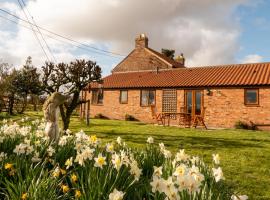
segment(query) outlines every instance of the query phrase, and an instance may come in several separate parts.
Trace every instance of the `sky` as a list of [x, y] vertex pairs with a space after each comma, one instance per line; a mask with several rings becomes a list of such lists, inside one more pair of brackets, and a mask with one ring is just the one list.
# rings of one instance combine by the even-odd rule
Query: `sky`
[[[76, 59], [89, 59], [97, 62], [101, 67], [104, 75], [108, 75], [113, 68], [127, 55], [134, 49], [134, 38], [143, 32], [149, 37], [149, 46], [158, 51], [164, 48], [176, 50], [176, 55], [184, 53], [187, 67], [217, 65], [239, 63], [270, 62], [270, 12], [270, 0], [146, 0], [35, 0], [0, 0], [0, 8], [11, 13], [24, 20], [29, 20], [33, 18], [38, 26], [62, 36], [60, 37], [43, 30], [32, 27], [27, 23], [0, 10], [0, 62], [5, 62], [15, 67], [19, 67], [24, 64], [27, 56], [32, 56], [34, 66], [41, 67], [46, 61], [59, 62], [69, 62]], [[62, 38], [66, 37], [74, 41]], [[36, 31], [34, 35], [32, 28]]]

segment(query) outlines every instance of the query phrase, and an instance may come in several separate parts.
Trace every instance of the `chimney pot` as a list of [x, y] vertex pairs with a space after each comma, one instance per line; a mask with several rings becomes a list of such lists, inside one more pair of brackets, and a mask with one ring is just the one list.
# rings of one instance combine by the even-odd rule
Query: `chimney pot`
[[135, 48], [147, 48], [148, 46], [148, 37], [144, 34], [143, 33], [139, 35], [135, 40]]
[[179, 57], [178, 55], [175, 60], [176, 62], [181, 63], [184, 67], [185, 63], [185, 58], [182, 52]]

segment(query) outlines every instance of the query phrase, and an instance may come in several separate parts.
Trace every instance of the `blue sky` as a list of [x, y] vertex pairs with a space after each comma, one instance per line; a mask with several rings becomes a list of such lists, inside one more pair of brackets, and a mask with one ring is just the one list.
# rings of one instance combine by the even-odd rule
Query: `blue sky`
[[[124, 1], [118, 0], [80, 0], [76, 1], [70, 0], [27, 0], [27, 8], [40, 26], [83, 43], [105, 50], [127, 55], [134, 47], [134, 38], [141, 33], [146, 33], [149, 38], [149, 46], [159, 51], [162, 48], [171, 48], [176, 50], [176, 54], [184, 53], [188, 66], [197, 66], [252, 62], [265, 62], [270, 61], [270, 12], [270, 0], [264, 0], [253, 1], [245, 0], [170, 0], [170, 5], [163, 0], [136, 0], [128, 0]], [[32, 56], [35, 65], [40, 66], [46, 59], [39, 45], [31, 31], [8, 21], [0, 17], [0, 60], [18, 66], [22, 65], [28, 54]], [[113, 57], [94, 52], [90, 49], [86, 51], [76, 46], [54, 40], [44, 36], [58, 61], [68, 62], [77, 58], [82, 58], [94, 60], [102, 67], [104, 75], [109, 74], [111, 70], [123, 57], [119, 56]], [[26, 18], [15, 0], [0, 0], [0, 7], [21, 17]], [[5, 14], [0, 12], [0, 15], [18, 21]]]
[[270, 0], [265, 0], [253, 7], [240, 6], [237, 10], [235, 15], [239, 18], [242, 31], [239, 40], [241, 47], [240, 51], [237, 53], [237, 57], [240, 61], [244, 56], [252, 54], [257, 54], [263, 57], [263, 61], [268, 62], [270, 61], [270, 22], [270, 11], [269, 13], [270, 5]]

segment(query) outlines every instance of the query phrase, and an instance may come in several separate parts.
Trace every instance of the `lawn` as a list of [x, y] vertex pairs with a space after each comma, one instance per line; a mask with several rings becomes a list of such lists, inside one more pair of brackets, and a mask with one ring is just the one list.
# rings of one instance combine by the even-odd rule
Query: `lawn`
[[[231, 130], [210, 130], [188, 129], [183, 129], [175, 127], [165, 127], [150, 125], [138, 122], [131, 122], [112, 120], [107, 120], [93, 119], [89, 127], [75, 115], [73, 117], [69, 128], [74, 132], [82, 130], [89, 134], [94, 134], [106, 141], [115, 140], [117, 136], [121, 136], [126, 142], [134, 147], [140, 148], [146, 141], [147, 137], [152, 136], [156, 143], [163, 142], [171, 151], [176, 151], [180, 148], [185, 148], [187, 152], [193, 155], [198, 155], [210, 164], [213, 153], [219, 153], [221, 157], [222, 166], [227, 183], [232, 185], [238, 191], [242, 194], [247, 194], [250, 199], [262, 200], [270, 199], [270, 186], [269, 182], [270, 178], [270, 133], [261, 131]], [[41, 117], [40, 113], [27, 113], [31, 117]], [[15, 116], [14, 120], [18, 119], [22, 116]]]

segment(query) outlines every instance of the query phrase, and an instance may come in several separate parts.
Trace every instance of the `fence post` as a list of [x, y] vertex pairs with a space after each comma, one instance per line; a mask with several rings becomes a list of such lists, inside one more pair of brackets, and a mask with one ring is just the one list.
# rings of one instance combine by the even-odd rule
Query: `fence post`
[[90, 123], [90, 100], [88, 100], [87, 103], [87, 110], [86, 123], [88, 127]]

